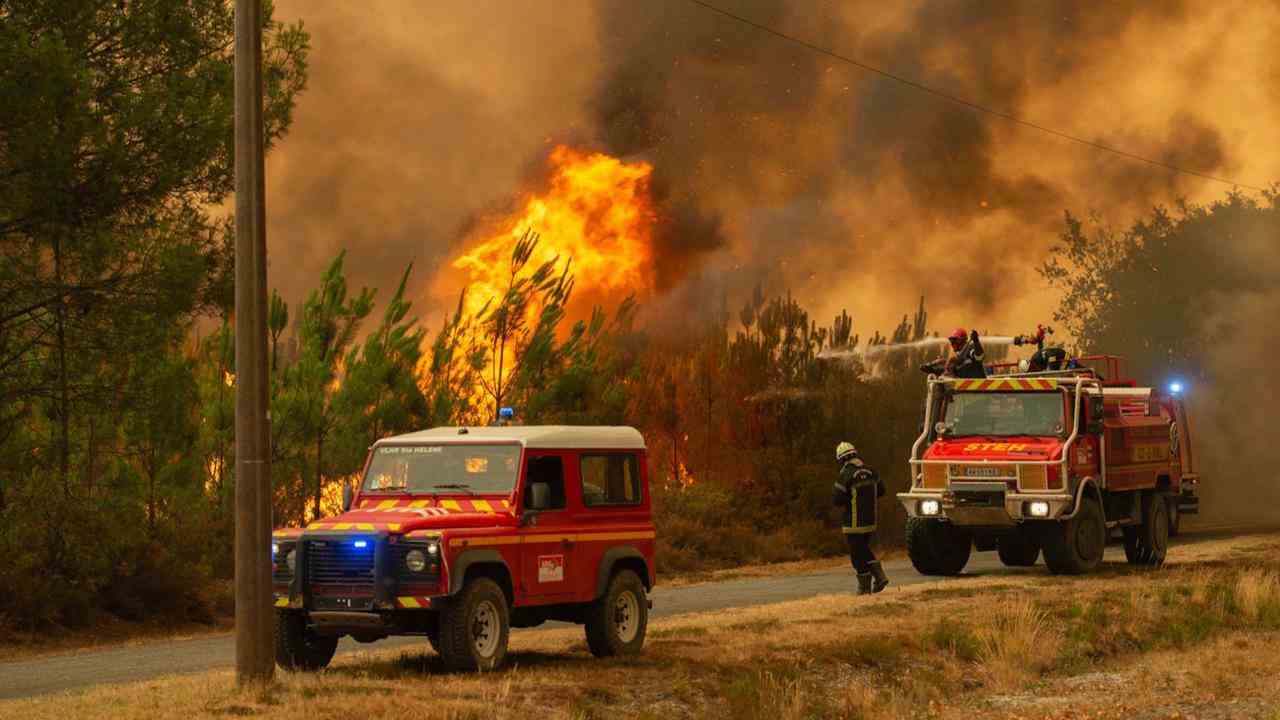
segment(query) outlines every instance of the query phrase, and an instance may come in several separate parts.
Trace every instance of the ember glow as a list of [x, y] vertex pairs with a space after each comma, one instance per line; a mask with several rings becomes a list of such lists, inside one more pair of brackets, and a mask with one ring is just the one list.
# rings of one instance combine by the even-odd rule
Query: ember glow
[[569, 263], [575, 282], [576, 307], [621, 299], [630, 294], [643, 295], [652, 290], [652, 236], [656, 217], [650, 193], [651, 165], [643, 162], [628, 163], [602, 153], [589, 153], [558, 145], [548, 156], [548, 177], [544, 190], [529, 193], [518, 211], [487, 226], [490, 230], [468, 245], [467, 250], [451, 264], [465, 274], [467, 293], [465, 308], [472, 316], [502, 295], [508, 285], [512, 249], [528, 229], [538, 233], [540, 238], [529, 268], [555, 259], [558, 273]]

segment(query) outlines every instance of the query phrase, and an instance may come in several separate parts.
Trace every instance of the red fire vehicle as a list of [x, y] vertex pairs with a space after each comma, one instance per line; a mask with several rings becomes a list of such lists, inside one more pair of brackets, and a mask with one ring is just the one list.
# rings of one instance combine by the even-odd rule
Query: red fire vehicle
[[1049, 372], [997, 374], [987, 379], [929, 378], [924, 429], [911, 451], [912, 488], [898, 496], [908, 513], [907, 548], [914, 566], [925, 575], [956, 575], [965, 567], [973, 548], [998, 551], [1002, 562], [1011, 566], [1034, 566], [1041, 552], [1052, 573], [1085, 573], [1099, 565], [1111, 528], [1123, 530], [1127, 558], [1133, 564], [1160, 565], [1165, 559], [1169, 536], [1180, 513], [1196, 512], [1198, 479], [1186, 409], [1181, 397], [1123, 379], [1123, 360], [1112, 355], [1078, 359], [1072, 368]]
[[510, 627], [533, 627], [551, 619], [585, 625], [588, 647], [597, 656], [635, 654], [643, 647], [654, 574], [654, 542], [644, 442], [639, 432], [628, 427], [515, 427], [439, 428], [381, 440], [371, 448], [359, 490], [344, 497], [346, 512], [299, 529], [278, 529], [273, 536], [273, 585], [277, 614], [276, 661], [286, 669], [313, 670], [327, 666], [342, 635], [368, 643], [392, 635], [425, 635], [450, 669], [491, 669], [503, 663]]

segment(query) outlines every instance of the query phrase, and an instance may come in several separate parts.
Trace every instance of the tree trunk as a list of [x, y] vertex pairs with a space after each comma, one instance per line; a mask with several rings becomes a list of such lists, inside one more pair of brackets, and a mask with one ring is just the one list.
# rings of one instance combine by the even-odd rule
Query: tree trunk
[[323, 433], [317, 434], [316, 453], [316, 474], [314, 504], [314, 519], [319, 520], [321, 516], [322, 484], [323, 480]]
[[70, 463], [69, 416], [69, 386], [66, 353], [66, 337], [65, 328], [66, 300], [63, 282], [61, 244], [61, 237], [54, 237], [53, 248], [55, 280], [58, 298], [55, 308], [58, 375], [58, 395], [59, 435], [58, 442], [59, 472], [65, 498], [69, 500], [71, 495], [69, 467]]

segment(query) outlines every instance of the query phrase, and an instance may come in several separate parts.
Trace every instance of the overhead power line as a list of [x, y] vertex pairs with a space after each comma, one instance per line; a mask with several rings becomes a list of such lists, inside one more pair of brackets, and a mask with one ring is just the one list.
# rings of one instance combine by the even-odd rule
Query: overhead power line
[[1268, 192], [1264, 188], [1192, 170], [1093, 141], [1026, 120], [1013, 114], [988, 107], [967, 99], [870, 65], [724, 9], [703, 0], [687, 0], [693, 4], [794, 44], [904, 85], [981, 113], [989, 115], [1091, 148], [1179, 173], [1225, 184], [1261, 192]]

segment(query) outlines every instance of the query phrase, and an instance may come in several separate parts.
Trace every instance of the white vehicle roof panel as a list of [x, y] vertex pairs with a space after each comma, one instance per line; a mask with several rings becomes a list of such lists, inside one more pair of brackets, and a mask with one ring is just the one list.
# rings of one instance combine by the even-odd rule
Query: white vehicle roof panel
[[374, 445], [399, 444], [470, 444], [487, 442], [504, 443], [517, 443], [527, 448], [542, 449], [645, 449], [644, 438], [635, 428], [622, 426], [558, 426], [510, 426], [442, 427], [381, 439]]

